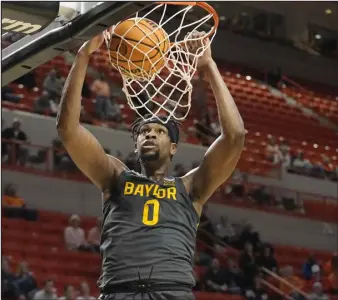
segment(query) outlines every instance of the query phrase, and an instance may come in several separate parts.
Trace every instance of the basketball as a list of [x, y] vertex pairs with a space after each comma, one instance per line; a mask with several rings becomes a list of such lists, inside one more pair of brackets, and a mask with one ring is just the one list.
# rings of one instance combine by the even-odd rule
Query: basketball
[[169, 37], [165, 30], [160, 27], [154, 22], [148, 19], [140, 18], [131, 18], [119, 23], [113, 30], [110, 43], [110, 61], [113, 66], [122, 72], [125, 77], [150, 78], [154, 73], [158, 73], [163, 67], [165, 63], [165, 57], [169, 47]]

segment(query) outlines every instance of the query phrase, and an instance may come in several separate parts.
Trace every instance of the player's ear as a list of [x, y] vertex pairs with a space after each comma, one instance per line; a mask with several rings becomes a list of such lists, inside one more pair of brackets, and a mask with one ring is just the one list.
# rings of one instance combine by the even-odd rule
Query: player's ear
[[177, 151], [177, 144], [175, 143], [171, 143], [171, 145], [170, 152], [171, 156], [175, 155]]

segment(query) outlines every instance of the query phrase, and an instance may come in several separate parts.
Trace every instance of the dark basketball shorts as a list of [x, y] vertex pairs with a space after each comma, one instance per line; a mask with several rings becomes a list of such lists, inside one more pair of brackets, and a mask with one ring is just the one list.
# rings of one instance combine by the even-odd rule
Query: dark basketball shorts
[[134, 293], [124, 293], [106, 294], [102, 294], [99, 298], [99, 300], [195, 300], [195, 298], [192, 292], [182, 291], [151, 291], [153, 292], [147, 291], [149, 292], [141, 293], [140, 292]]

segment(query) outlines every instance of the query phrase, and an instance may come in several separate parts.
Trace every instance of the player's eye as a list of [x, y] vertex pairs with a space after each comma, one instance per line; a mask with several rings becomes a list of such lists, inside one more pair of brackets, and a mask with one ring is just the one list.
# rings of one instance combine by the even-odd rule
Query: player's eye
[[165, 131], [161, 129], [159, 130], [158, 131], [159, 134], [163, 134], [164, 132]]

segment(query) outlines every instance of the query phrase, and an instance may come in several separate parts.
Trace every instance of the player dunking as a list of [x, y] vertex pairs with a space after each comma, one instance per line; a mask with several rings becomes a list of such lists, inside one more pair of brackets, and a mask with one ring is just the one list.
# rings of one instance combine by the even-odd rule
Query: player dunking
[[[218, 187], [227, 180], [235, 168], [243, 148], [245, 132], [243, 122], [235, 104], [212, 58], [209, 48], [198, 61], [198, 70], [203, 71], [210, 84], [217, 103], [219, 119], [222, 133], [207, 151], [200, 166], [180, 178], [168, 177], [168, 170], [170, 163], [178, 148], [179, 136], [179, 129], [176, 122], [172, 120], [165, 124], [156, 119], [145, 121], [139, 120], [133, 124], [132, 130], [135, 141], [135, 150], [138, 154], [142, 168], [142, 175], [130, 170], [120, 161], [106, 153], [92, 134], [80, 125], [81, 92], [90, 55], [100, 47], [105, 37], [101, 34], [83, 45], [76, 57], [66, 82], [57, 119], [57, 129], [62, 142], [75, 163], [84, 174], [101, 190], [104, 201], [101, 245], [102, 265], [102, 272], [100, 280], [101, 299], [107, 300], [152, 299], [156, 300], [193, 299], [192, 289], [194, 285], [193, 268], [193, 257], [197, 227], [203, 206]], [[188, 46], [192, 50], [197, 49], [198, 43], [191, 42]]]

